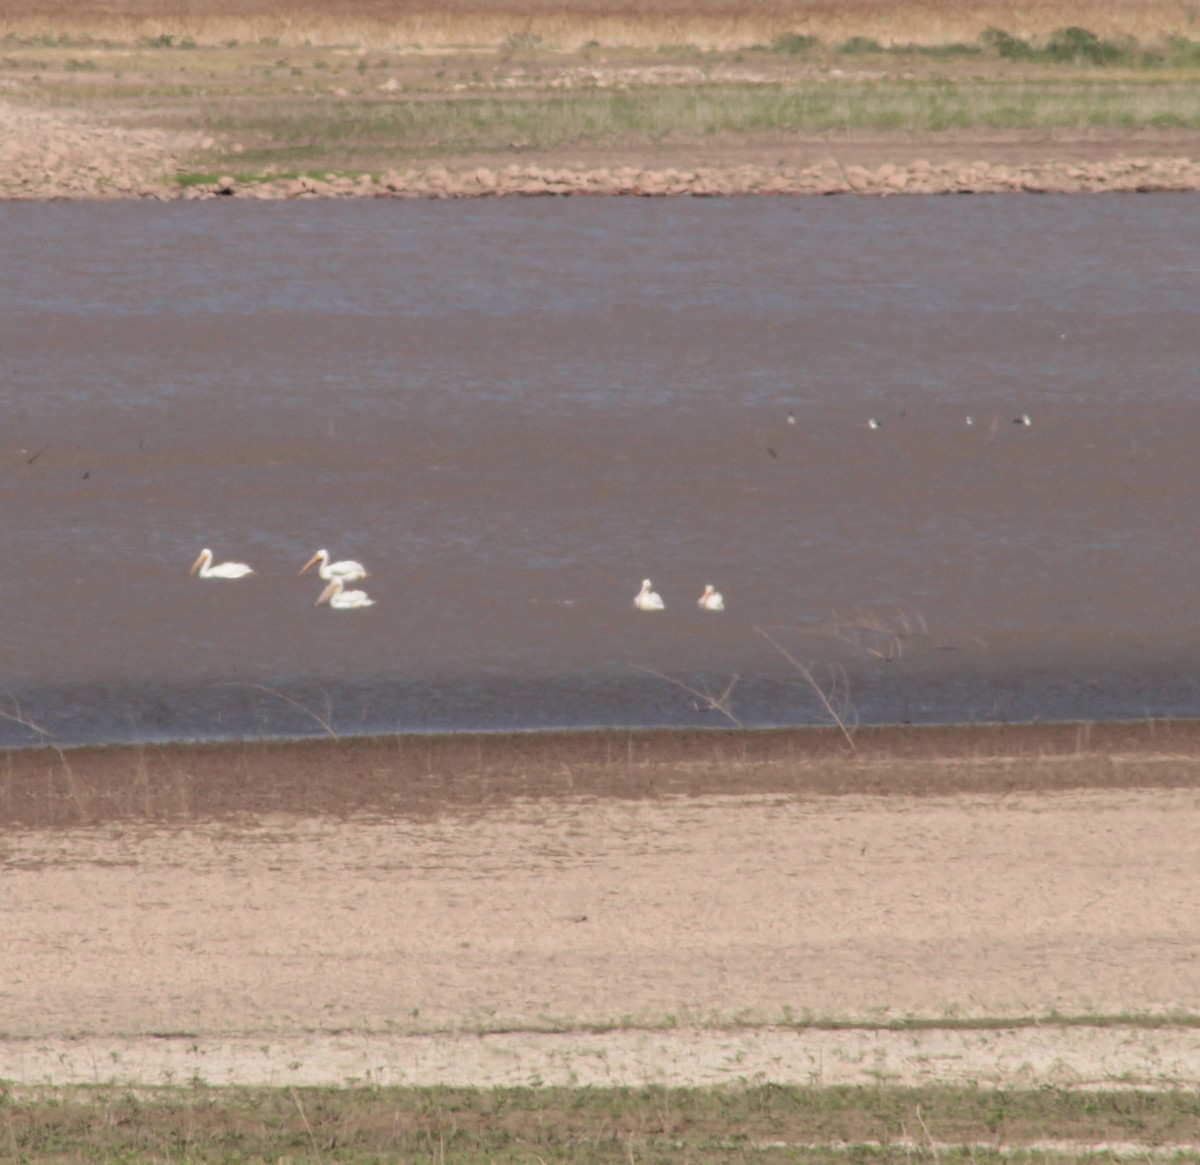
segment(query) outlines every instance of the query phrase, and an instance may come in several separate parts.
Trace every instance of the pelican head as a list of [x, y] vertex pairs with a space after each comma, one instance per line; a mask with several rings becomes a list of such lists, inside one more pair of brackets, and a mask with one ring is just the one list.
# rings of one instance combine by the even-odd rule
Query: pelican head
[[189, 570], [189, 574], [195, 574], [198, 569], [203, 565], [207, 565], [211, 563], [213, 556], [211, 549], [203, 548], [198, 557]]
[[328, 561], [328, 551], [324, 547], [315, 553], [312, 557], [301, 569], [298, 573], [302, 575], [311, 567], [319, 562], [325, 565]]

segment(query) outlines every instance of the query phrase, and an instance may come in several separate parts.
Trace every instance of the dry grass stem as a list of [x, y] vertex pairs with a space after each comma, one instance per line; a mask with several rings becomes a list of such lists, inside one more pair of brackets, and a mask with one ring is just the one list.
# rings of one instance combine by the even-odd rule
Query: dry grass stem
[[7, 690], [4, 694], [11, 703], [15, 711], [11, 712], [0, 710], [0, 718], [20, 725], [38, 734], [48, 741], [53, 739], [55, 734], [43, 728], [24, 714], [17, 699]]
[[291, 705], [312, 719], [335, 741], [339, 742], [340, 738], [327, 717], [323, 717], [301, 702], [265, 685], [251, 682], [232, 682], [224, 686], [248, 687], [256, 689], [266, 693]]
[[904, 640], [919, 635], [928, 635], [928, 629], [924, 618], [918, 613], [914, 615], [899, 607], [890, 619], [871, 614], [856, 614], [850, 618], [844, 618], [835, 611], [832, 615], [833, 635], [879, 659], [892, 660], [901, 658], [904, 650]]
[[720, 696], [713, 696], [705, 685], [704, 690], [697, 689], [673, 677], [641, 665], [633, 665], [636, 669], [666, 681], [682, 689], [694, 697], [698, 701], [702, 701], [704, 706], [694, 703], [695, 710], [703, 712], [715, 711], [721, 713], [736, 727], [741, 728], [742, 724], [731, 711], [729, 701], [731, 694], [741, 675], [737, 674], [731, 676]]
[[[767, 629], [757, 626], [753, 629], [771, 644], [801, 675], [810, 689], [815, 693], [825, 710], [840, 730], [852, 752], [856, 750], [855, 742], [843, 716], [839, 714], [832, 701], [839, 698], [837, 679], [829, 695], [816, 680], [810, 667], [800, 661], [771, 635]], [[845, 687], [844, 672], [841, 681], [841, 699], [848, 702], [848, 693]]]

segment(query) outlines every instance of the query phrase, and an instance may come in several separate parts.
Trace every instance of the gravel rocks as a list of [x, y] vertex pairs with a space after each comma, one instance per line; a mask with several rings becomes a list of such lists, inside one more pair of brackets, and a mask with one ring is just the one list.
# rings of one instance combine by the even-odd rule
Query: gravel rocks
[[842, 166], [831, 160], [804, 167], [739, 166], [730, 168], [664, 169], [607, 168], [571, 169], [513, 165], [497, 170], [478, 168], [455, 170], [443, 166], [390, 172], [376, 179], [365, 174], [356, 181], [307, 179], [239, 184], [230, 189], [224, 178], [218, 186], [197, 187], [196, 195], [232, 194], [244, 198], [300, 197], [473, 198], [492, 196], [591, 196], [692, 197], [860, 194], [866, 195], [1003, 193], [1020, 192], [1075, 193], [1102, 191], [1183, 191], [1200, 189], [1200, 162], [1185, 158], [1151, 159], [1132, 157], [1085, 165], [1069, 163], [1038, 163], [1020, 166], [967, 161], [935, 166], [921, 160], [907, 165], [886, 163], [878, 167]]
[[80, 112], [43, 111], [0, 100], [0, 199], [99, 198], [197, 199], [223, 197], [263, 199], [380, 197], [453, 199], [498, 196], [583, 196], [590, 195], [659, 197], [772, 196], [855, 194], [882, 196], [908, 194], [1141, 192], [1200, 190], [1200, 161], [1189, 157], [1111, 157], [1098, 162], [1048, 161], [1014, 164], [969, 160], [934, 163], [920, 159], [902, 164], [844, 165], [831, 157], [805, 165], [755, 165], [646, 168], [623, 166], [567, 167], [511, 164], [498, 168], [441, 164], [386, 173], [241, 181], [228, 173], [207, 184], [181, 186], [175, 177], [188, 153], [215, 144], [201, 135], [126, 128], [101, 123]]

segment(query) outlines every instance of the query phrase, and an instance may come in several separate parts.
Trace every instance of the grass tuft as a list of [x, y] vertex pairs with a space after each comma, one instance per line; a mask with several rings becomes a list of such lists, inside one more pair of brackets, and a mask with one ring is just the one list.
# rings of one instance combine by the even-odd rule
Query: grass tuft
[[1173, 1159], [1194, 1161], [1200, 1128], [1200, 1103], [1192, 1093], [1078, 1092], [1058, 1088], [1000, 1091], [946, 1087], [809, 1088], [769, 1084], [700, 1090], [658, 1086], [568, 1089], [533, 1086], [490, 1089], [358, 1087], [339, 1089], [211, 1089], [198, 1080], [189, 1088], [123, 1090], [101, 1087], [0, 1093], [0, 1142], [13, 1161], [52, 1161], [60, 1165], [105, 1162], [144, 1165], [154, 1162], [339, 1162], [346, 1165], [404, 1161], [472, 1164], [538, 1161], [545, 1165], [626, 1165], [630, 1162], [797, 1163], [946, 1161], [969, 1163], [1022, 1159], [1047, 1163], [1114, 1158], [1097, 1147], [1104, 1144], [1180, 1147]]
[[1047, 59], [1059, 63], [1109, 65], [1130, 57], [1132, 53], [1130, 45], [1121, 45], [1109, 40], [1103, 40], [1094, 33], [1082, 27], [1073, 26], [1053, 32], [1045, 45], [1044, 53]]
[[879, 41], [871, 37], [856, 35], [844, 41], [840, 47], [839, 52], [844, 55], [860, 55], [880, 53], [884, 51]]
[[818, 37], [812, 35], [788, 32], [775, 37], [769, 46], [773, 51], [794, 54], [807, 54], [820, 48], [820, 41]]

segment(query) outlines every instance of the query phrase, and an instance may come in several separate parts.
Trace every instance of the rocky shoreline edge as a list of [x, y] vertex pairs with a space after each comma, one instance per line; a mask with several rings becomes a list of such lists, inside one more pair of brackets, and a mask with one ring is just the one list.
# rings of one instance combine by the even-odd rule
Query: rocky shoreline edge
[[742, 165], [734, 167], [660, 168], [613, 167], [587, 168], [511, 164], [500, 168], [438, 166], [355, 176], [246, 178], [230, 175], [185, 184], [126, 173], [110, 177], [93, 172], [77, 175], [32, 172], [0, 174], [0, 199], [111, 199], [196, 200], [225, 197], [260, 200], [335, 198], [450, 199], [493, 197], [581, 196], [692, 197], [773, 196], [861, 194], [871, 196], [992, 193], [1186, 192], [1200, 190], [1200, 161], [1181, 157], [1166, 158], [1128, 157], [1097, 162], [1043, 162], [1020, 165], [977, 162], [937, 164], [921, 160], [906, 164], [885, 163], [875, 167], [841, 164], [832, 159], [804, 167]]

